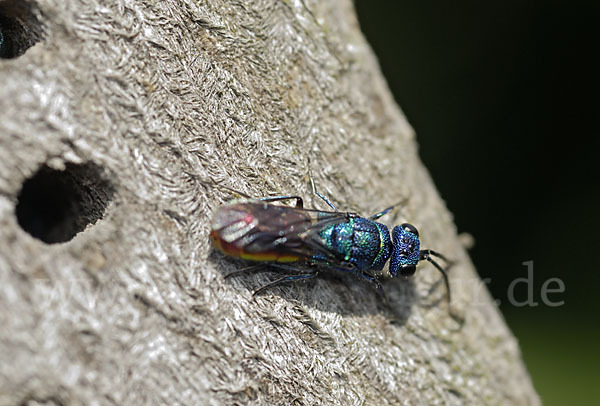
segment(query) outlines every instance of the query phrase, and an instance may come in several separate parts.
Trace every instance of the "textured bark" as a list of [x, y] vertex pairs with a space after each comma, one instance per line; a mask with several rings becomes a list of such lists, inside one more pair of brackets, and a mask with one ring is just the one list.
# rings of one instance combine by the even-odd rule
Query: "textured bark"
[[[539, 404], [520, 356], [518, 346], [488, 295], [458, 239], [452, 220], [418, 157], [414, 133], [392, 98], [372, 53], [361, 34], [350, 0], [228, 1], [41, 0], [37, 2], [0, 2], [0, 9], [19, 36], [15, 58], [0, 60], [0, 405], [41, 401], [58, 404], [453, 404]], [[310, 198], [309, 166], [320, 190], [342, 209], [369, 215], [403, 199], [401, 209], [381, 219], [390, 225], [409, 220], [420, 229], [423, 243], [458, 261], [451, 271], [454, 318], [448, 314], [439, 273], [424, 263], [412, 280], [385, 283], [389, 308], [370, 285], [347, 274], [272, 289], [253, 299], [251, 291], [274, 276], [268, 273], [224, 280], [224, 275], [245, 265], [211, 251], [208, 239], [211, 212], [232, 194], [204, 182], [210, 179], [254, 196], [296, 193]]]

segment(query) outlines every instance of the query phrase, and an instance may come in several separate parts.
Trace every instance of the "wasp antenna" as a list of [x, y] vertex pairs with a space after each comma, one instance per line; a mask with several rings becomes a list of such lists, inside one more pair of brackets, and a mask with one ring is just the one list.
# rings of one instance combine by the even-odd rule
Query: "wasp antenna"
[[450, 260], [443, 255], [437, 252], [430, 249], [426, 250], [424, 250], [425, 254], [431, 255], [440, 258], [445, 261], [449, 264], [453, 264], [455, 262]]
[[447, 302], [450, 309], [451, 297], [451, 293], [448, 275], [448, 271], [437, 263], [431, 256], [432, 255], [439, 257], [448, 262], [444, 256], [430, 250], [423, 250], [421, 254], [421, 260], [426, 260], [429, 262], [442, 274], [446, 288], [447, 294]]

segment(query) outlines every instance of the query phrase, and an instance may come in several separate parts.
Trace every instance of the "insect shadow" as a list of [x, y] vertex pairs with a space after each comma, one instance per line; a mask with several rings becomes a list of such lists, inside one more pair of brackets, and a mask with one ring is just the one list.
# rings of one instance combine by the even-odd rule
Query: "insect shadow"
[[[419, 301], [414, 282], [409, 279], [383, 280], [383, 294], [362, 278], [352, 273], [319, 272], [318, 277], [295, 281], [296, 283], [270, 284], [281, 278], [281, 269], [269, 263], [253, 263], [226, 256], [214, 249], [209, 256], [209, 260], [223, 276], [227, 284], [231, 285], [235, 289], [244, 290], [251, 295], [254, 302], [270, 296], [278, 296], [283, 299], [325, 312], [334, 312], [341, 315], [368, 315], [385, 313], [393, 324], [403, 325], [410, 316], [413, 305]], [[300, 267], [297, 272], [303, 272]]]

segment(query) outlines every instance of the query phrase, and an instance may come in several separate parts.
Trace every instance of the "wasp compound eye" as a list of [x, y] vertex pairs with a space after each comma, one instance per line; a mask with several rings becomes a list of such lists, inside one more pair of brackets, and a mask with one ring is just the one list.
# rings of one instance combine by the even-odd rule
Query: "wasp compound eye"
[[416, 271], [416, 266], [411, 264], [407, 264], [400, 267], [399, 272], [402, 277], [406, 278], [410, 277], [414, 275]]
[[414, 234], [419, 237], [419, 233], [416, 227], [411, 224], [407, 223], [404, 223], [400, 226], [406, 231]]

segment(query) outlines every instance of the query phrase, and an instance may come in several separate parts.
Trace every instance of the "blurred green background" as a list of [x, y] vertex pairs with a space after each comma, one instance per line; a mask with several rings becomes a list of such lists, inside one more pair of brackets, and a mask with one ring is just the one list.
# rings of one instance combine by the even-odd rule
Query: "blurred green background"
[[[383, 71], [398, 102], [416, 130], [421, 157], [429, 169], [460, 230], [471, 233], [477, 242], [470, 254], [482, 278], [491, 278], [489, 288], [518, 339], [536, 389], [546, 405], [600, 404], [600, 304], [596, 292], [600, 287], [599, 233], [600, 183], [598, 176], [600, 109], [599, 75], [600, 1], [509, 1], [495, 2], [467, 1], [411, 1], [355, 0], [361, 27], [379, 59]], [[527, 277], [526, 261], [533, 261], [533, 298], [539, 306], [513, 306], [508, 299], [509, 284], [517, 278]], [[566, 287], [564, 293], [548, 293], [548, 299], [565, 304], [554, 308], [542, 303], [541, 288], [548, 278], [560, 278]], [[527, 287], [521, 283], [513, 290], [517, 301], [527, 301]]]

